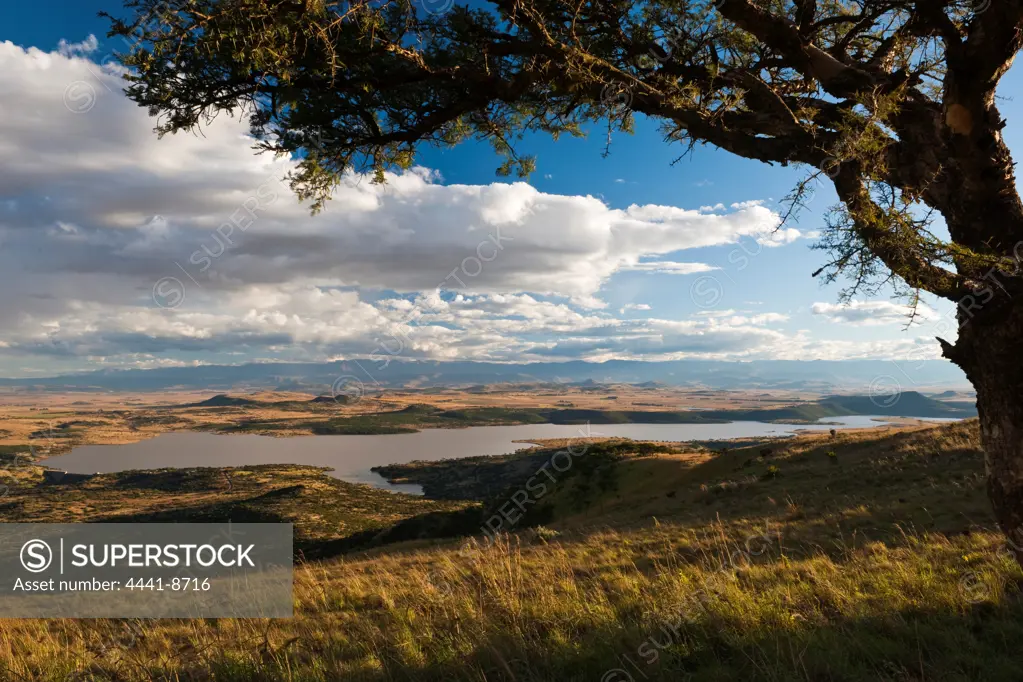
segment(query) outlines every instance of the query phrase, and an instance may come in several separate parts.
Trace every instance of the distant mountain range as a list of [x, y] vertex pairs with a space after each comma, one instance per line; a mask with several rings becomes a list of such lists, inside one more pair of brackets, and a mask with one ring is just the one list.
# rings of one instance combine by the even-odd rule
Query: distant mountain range
[[478, 362], [392, 361], [385, 368], [371, 360], [353, 360], [324, 363], [259, 363], [236, 365], [175, 367], [143, 370], [106, 370], [44, 378], [0, 379], [0, 387], [46, 390], [123, 390], [146, 391], [173, 389], [231, 390], [265, 388], [323, 393], [340, 380], [348, 392], [355, 387], [368, 391], [399, 387], [474, 386], [484, 384], [511, 383], [521, 384], [618, 383], [700, 387], [719, 390], [759, 388], [804, 390], [825, 393], [836, 391], [859, 391], [873, 394], [912, 390], [939, 391], [970, 388], [965, 375], [951, 363], [941, 360], [910, 362], [878, 360], [835, 361], [797, 361], [763, 360], [744, 362], [687, 360], [660, 362], [614, 360], [601, 363], [582, 362], [505, 364]]

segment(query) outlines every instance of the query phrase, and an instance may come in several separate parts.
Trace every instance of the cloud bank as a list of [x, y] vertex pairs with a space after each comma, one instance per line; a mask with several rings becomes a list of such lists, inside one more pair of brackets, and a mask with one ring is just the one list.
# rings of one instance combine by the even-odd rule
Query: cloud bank
[[[552, 194], [522, 182], [479, 185], [445, 184], [437, 172], [422, 168], [389, 176], [382, 186], [354, 173], [345, 177], [325, 212], [313, 218], [283, 181], [294, 162], [254, 153], [243, 121], [222, 117], [196, 135], [180, 134], [159, 140], [152, 132], [154, 121], [121, 94], [120, 75], [89, 60], [97, 42], [92, 37], [48, 53], [0, 42], [0, 238], [0, 373], [15, 374], [58, 369], [275, 359], [319, 359], [365, 355], [400, 344], [404, 356], [500, 360], [786, 356], [810, 341], [781, 331], [785, 314], [698, 316], [682, 320], [635, 317], [647, 304], [624, 305], [634, 313], [626, 321], [606, 311], [606, 291], [617, 274], [684, 277], [717, 268], [682, 255], [685, 251], [749, 240], [780, 247], [803, 236], [793, 228], [778, 229], [779, 216], [758, 200], [694, 209], [646, 204], [614, 209], [595, 197]], [[851, 321], [848, 314], [814, 307], [815, 313]]]

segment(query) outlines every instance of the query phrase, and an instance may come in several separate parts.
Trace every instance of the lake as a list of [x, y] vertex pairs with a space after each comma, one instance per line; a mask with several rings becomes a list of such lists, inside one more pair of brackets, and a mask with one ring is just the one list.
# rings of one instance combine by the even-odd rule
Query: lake
[[392, 485], [369, 469], [379, 465], [509, 453], [529, 445], [518, 441], [587, 436], [612, 436], [643, 440], [678, 441], [787, 436], [798, 430], [827, 430], [831, 428], [879, 426], [872, 416], [827, 418], [827, 424], [800, 425], [742, 421], [720, 424], [624, 424], [581, 426], [545, 424], [478, 427], [459, 429], [426, 429], [412, 434], [305, 436], [282, 438], [247, 434], [221, 435], [199, 432], [169, 432], [148, 440], [118, 445], [87, 445], [74, 448], [70, 453], [43, 460], [44, 465], [74, 473], [108, 473], [134, 469], [205, 467], [230, 467], [260, 464], [304, 464], [331, 468], [330, 474], [340, 479], [395, 491], [422, 494], [420, 486], [407, 484]]

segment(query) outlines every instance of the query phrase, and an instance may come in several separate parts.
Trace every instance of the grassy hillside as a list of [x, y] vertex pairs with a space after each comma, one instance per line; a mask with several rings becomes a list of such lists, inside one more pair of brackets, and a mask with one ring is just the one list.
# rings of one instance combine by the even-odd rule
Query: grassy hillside
[[898, 394], [869, 396], [861, 395], [838, 395], [828, 396], [811, 403], [766, 409], [750, 410], [717, 410], [700, 412], [706, 417], [713, 419], [804, 422], [834, 417], [857, 415], [874, 415], [933, 418], [938, 417], [962, 418], [976, 415], [975, 403], [949, 403], [935, 400], [915, 391], [907, 391]]
[[774, 445], [709, 452], [604, 453], [590, 471], [614, 484], [596, 486], [582, 455], [531, 508], [546, 508], [550, 522], [532, 530], [519, 521], [495, 542], [419, 541], [307, 564], [297, 572], [296, 619], [272, 621], [0, 621], [0, 680], [77, 680], [485, 681], [824, 681], [1023, 680], [1023, 606], [1018, 589], [1023, 573], [1000, 550], [983, 492], [983, 466], [975, 421], [887, 435], [870, 432], [804, 436]]
[[[413, 483], [421, 485], [426, 495], [434, 499], [473, 500], [498, 504], [520, 487], [559, 452], [559, 448], [532, 448], [501, 456], [482, 456], [434, 461], [418, 461], [373, 467], [372, 470], [393, 483]], [[636, 442], [626, 439], [609, 439], [603, 442], [585, 445], [587, 458], [557, 477], [563, 485], [597, 462], [608, 464], [618, 461], [622, 456], [681, 452], [682, 446]], [[575, 445], [581, 451], [583, 446]]]

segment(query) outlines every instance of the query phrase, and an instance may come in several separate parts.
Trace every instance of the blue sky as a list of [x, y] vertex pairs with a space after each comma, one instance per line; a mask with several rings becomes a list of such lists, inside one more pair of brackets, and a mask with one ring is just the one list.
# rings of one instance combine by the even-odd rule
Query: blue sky
[[[282, 197], [269, 213], [296, 230], [275, 232], [263, 219], [237, 248], [228, 249], [200, 283], [187, 259], [208, 241], [218, 208], [188, 213], [198, 182], [208, 182], [211, 194], [244, 191], [204, 179], [209, 159], [228, 159], [237, 173], [259, 171], [227, 147], [245, 148], [236, 130], [210, 136], [208, 147], [179, 135], [160, 142], [139, 138], [145, 114], [117, 101], [116, 79], [95, 64], [119, 45], [104, 38], [106, 26], [97, 11], [121, 12], [120, 2], [41, 0], [0, 6], [0, 42], [10, 41], [5, 54], [6, 87], [43, 112], [20, 123], [0, 120], [0, 141], [16, 140], [20, 158], [58, 158], [52, 171], [35, 165], [18, 173], [18, 187], [0, 190], [3, 248], [19, 275], [19, 287], [0, 298], [0, 375], [34, 375], [82, 369], [278, 359], [302, 360], [372, 354], [394, 334], [394, 324], [416, 328], [389, 345], [408, 357], [516, 360], [695, 357], [758, 358], [937, 357], [929, 336], [949, 333], [944, 303], [922, 326], [905, 330], [900, 307], [883, 297], [844, 310], [836, 305], [839, 286], [823, 287], [810, 277], [825, 255], [809, 249], [835, 194], [823, 184], [783, 245], [772, 245], [759, 224], [802, 175], [798, 169], [772, 167], [704, 146], [673, 165], [683, 148], [665, 144], [653, 121], [639, 119], [634, 135], [616, 134], [606, 159], [602, 131], [586, 139], [529, 137], [519, 151], [539, 157], [531, 192], [495, 192], [497, 159], [487, 145], [467, 144], [448, 150], [425, 149], [417, 162], [427, 169], [386, 196], [367, 197], [361, 188], [333, 201], [325, 217], [308, 219]], [[446, 308], [421, 308], [431, 297], [430, 275], [413, 276], [430, 261], [423, 244], [449, 245], [455, 255], [478, 241], [458, 241], [497, 206], [548, 217], [508, 243], [509, 255], [519, 245], [550, 266], [540, 271], [500, 254], [479, 278], [438, 296]], [[386, 209], [379, 217], [422, 234], [375, 242], [368, 224], [348, 221], [346, 201], [374, 201]], [[679, 235], [729, 225], [735, 230], [701, 247], [691, 238], [666, 238], [676, 251], [650, 245], [652, 231], [675, 221]], [[574, 227], [587, 243], [547, 243], [551, 217], [581, 213], [592, 222]], [[155, 163], [167, 194], [181, 193], [170, 209], [143, 200], [154, 189], [135, 184]], [[1019, 101], [1002, 101], [1010, 147], [1022, 147]], [[330, 268], [314, 256], [340, 241], [359, 261]], [[59, 111], [78, 92], [73, 87], [87, 87], [99, 95], [94, 109], [84, 112]], [[697, 264], [688, 275], [640, 265], [653, 262]], [[1020, 89], [1018, 67], [1002, 82], [1003, 97]], [[59, 134], [24, 134], [30, 126], [77, 134], [61, 143]], [[177, 306], [177, 283], [157, 287], [168, 276], [181, 283], [186, 303]], [[64, 203], [45, 194], [52, 185], [68, 188]], [[292, 277], [269, 275], [293, 262]], [[32, 199], [47, 206], [25, 218]], [[436, 282], [450, 271], [441, 258]], [[102, 193], [111, 191], [110, 205], [98, 206]], [[82, 44], [57, 53], [60, 41]], [[134, 193], [130, 209], [116, 204]], [[621, 244], [644, 245], [616, 254]], [[122, 153], [131, 163], [108, 159]], [[471, 189], [440, 191], [459, 184]], [[627, 265], [612, 263], [622, 253]]]

